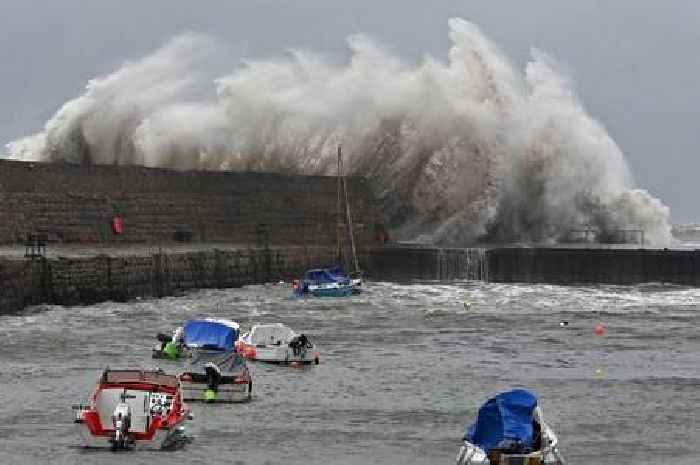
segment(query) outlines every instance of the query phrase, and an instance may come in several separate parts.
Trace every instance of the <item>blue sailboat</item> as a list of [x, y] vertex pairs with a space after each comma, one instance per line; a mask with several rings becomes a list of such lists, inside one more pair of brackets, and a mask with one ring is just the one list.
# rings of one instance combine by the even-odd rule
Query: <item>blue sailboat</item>
[[346, 297], [352, 295], [354, 292], [351, 282], [348, 278], [331, 274], [328, 270], [319, 268], [306, 271], [301, 280], [295, 284], [295, 294], [302, 296], [325, 297]]
[[[338, 182], [337, 215], [338, 222], [337, 227], [337, 233], [336, 264], [329, 267], [308, 270], [300, 280], [295, 283], [295, 294], [300, 295], [312, 295], [316, 297], [341, 297], [361, 293], [362, 275], [359, 266], [354, 238], [352, 216], [348, 196], [347, 187], [343, 173], [343, 165], [341, 147], [338, 146]], [[354, 271], [348, 274], [342, 264], [343, 256], [342, 231], [345, 227], [343, 223], [343, 215], [346, 223], [350, 241]], [[345, 203], [345, 214], [342, 208], [343, 198]]]

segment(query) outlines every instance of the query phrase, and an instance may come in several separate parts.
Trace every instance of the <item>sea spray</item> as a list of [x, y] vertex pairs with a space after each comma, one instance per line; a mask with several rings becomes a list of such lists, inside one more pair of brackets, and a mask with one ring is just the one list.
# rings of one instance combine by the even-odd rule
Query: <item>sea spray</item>
[[[446, 63], [430, 57], [410, 66], [363, 34], [348, 38], [350, 62], [341, 66], [308, 51], [293, 50], [281, 58], [248, 61], [228, 75], [212, 80], [202, 71], [215, 48], [206, 36], [188, 34], [175, 38], [147, 58], [128, 63], [113, 74], [90, 81], [83, 95], [65, 104], [46, 125], [43, 132], [8, 144], [10, 156], [17, 159], [146, 165], [186, 169], [271, 171], [313, 174], [334, 174], [336, 145], [343, 144], [348, 172], [367, 177], [383, 204], [393, 238], [465, 245], [478, 240], [555, 242], [566, 239], [572, 229], [593, 228], [603, 231], [630, 228], [645, 229], [647, 243], [662, 245], [670, 242], [669, 209], [644, 191], [635, 189], [622, 152], [602, 126], [588, 115], [574, 93], [571, 81], [545, 53], [534, 50], [524, 72], [519, 72], [506, 57], [475, 25], [462, 19], [449, 20], [451, 46]], [[217, 90], [210, 98], [204, 97], [207, 85]]]

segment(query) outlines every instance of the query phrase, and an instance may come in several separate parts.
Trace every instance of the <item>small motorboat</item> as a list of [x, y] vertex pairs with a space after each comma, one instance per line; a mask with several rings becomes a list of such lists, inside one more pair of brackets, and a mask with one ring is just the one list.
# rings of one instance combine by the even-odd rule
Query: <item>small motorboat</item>
[[205, 318], [200, 320], [189, 320], [182, 326], [174, 329], [171, 336], [161, 333], [157, 334], [157, 342], [152, 350], [152, 358], [175, 360], [189, 356], [190, 349], [202, 347], [207, 344], [199, 339], [200, 330], [208, 333], [212, 327], [218, 327], [220, 331], [220, 336], [224, 338], [233, 337], [233, 343], [238, 338], [239, 326], [236, 322], [230, 320]]
[[281, 323], [259, 324], [253, 325], [249, 333], [242, 335], [236, 343], [237, 351], [250, 360], [286, 364], [320, 364], [320, 354], [314, 350], [314, 345], [305, 334], [297, 334], [289, 327]]
[[294, 291], [296, 295], [301, 296], [328, 297], [346, 297], [355, 293], [351, 280], [345, 276], [335, 276], [326, 269], [319, 269], [307, 270], [302, 279], [294, 282]]
[[73, 407], [75, 414], [74, 422], [82, 439], [82, 446], [87, 447], [102, 447], [114, 450], [120, 449], [143, 448], [162, 449], [177, 445], [185, 440], [184, 423], [191, 418], [189, 409], [183, 400], [180, 382], [176, 376], [166, 374], [162, 371], [124, 370], [113, 370], [108, 368], [102, 374], [87, 404], [78, 405]]
[[179, 376], [182, 386], [183, 396], [186, 401], [222, 402], [241, 402], [251, 399], [253, 383], [252, 378], [244, 357], [236, 351], [235, 343], [238, 338], [238, 324], [227, 320], [194, 320], [188, 322], [184, 327], [183, 346], [188, 355], [188, 363], [184, 370]]
[[457, 465], [566, 465], [558, 449], [558, 439], [549, 426], [544, 422], [541, 411], [537, 404], [537, 396], [522, 388], [502, 393], [489, 400], [480, 408], [476, 422], [467, 429], [457, 459]]

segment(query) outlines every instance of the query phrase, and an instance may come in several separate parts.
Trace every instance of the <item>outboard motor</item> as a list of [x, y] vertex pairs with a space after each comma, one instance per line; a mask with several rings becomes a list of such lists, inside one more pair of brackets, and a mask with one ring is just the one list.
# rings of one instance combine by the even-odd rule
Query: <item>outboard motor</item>
[[205, 392], [205, 402], [214, 402], [216, 398], [216, 394], [218, 390], [218, 387], [221, 382], [222, 378], [221, 370], [215, 363], [211, 362], [207, 362], [204, 367], [205, 373], [206, 375], [207, 389]]
[[294, 356], [299, 356], [305, 354], [306, 349], [314, 347], [306, 335], [301, 334], [294, 337], [289, 343], [289, 347], [292, 348]]
[[129, 432], [131, 426], [132, 412], [131, 407], [125, 400], [136, 396], [128, 396], [126, 388], [120, 397], [120, 403], [117, 404], [113, 413], [112, 418], [113, 425], [115, 429], [114, 436], [112, 440], [112, 449], [114, 450], [126, 448], [130, 441]]

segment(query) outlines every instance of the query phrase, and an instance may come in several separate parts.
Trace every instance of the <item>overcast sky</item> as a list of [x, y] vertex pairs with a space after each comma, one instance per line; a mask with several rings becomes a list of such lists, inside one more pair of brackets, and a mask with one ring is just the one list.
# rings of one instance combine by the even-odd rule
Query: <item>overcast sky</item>
[[691, 0], [545, 0], [517, 1], [478, 0], [189, 0], [0, 0], [0, 143], [36, 132], [65, 101], [80, 94], [88, 79], [117, 69], [124, 60], [137, 58], [154, 50], [175, 34], [188, 30], [209, 33], [228, 47], [221, 71], [230, 71], [245, 57], [279, 55], [291, 47], [313, 49], [341, 59], [349, 56], [344, 39], [351, 33], [366, 32], [409, 60], [418, 60], [426, 53], [444, 59], [448, 48], [447, 18], [458, 15], [477, 23], [519, 66], [524, 64], [532, 45], [550, 53], [566, 66], [575, 80], [577, 93], [590, 113], [604, 124], [624, 151], [638, 184], [671, 206], [674, 222], [700, 221], [700, 165], [697, 109], [700, 102], [700, 2]]

